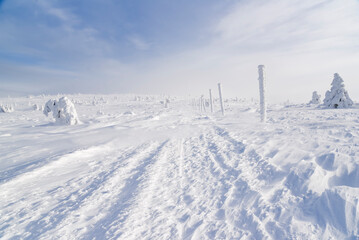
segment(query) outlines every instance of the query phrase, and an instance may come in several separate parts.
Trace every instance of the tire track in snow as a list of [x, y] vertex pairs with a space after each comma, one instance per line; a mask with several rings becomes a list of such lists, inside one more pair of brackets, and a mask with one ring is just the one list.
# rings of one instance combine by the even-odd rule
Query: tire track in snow
[[[190, 138], [185, 142], [184, 149], [184, 189], [183, 194], [180, 198], [181, 207], [177, 211], [180, 217], [179, 222], [182, 226], [181, 239], [188, 239], [206, 236], [206, 238], [213, 239], [222, 239], [228, 237], [228, 230], [224, 215], [220, 208], [224, 201], [226, 192], [228, 191], [228, 187], [223, 180], [223, 172], [225, 168], [230, 172], [230, 167], [223, 164], [219, 165], [218, 163], [211, 160], [211, 154], [208, 148], [209, 143], [208, 133], [196, 137]], [[207, 127], [206, 132], [209, 132]]]
[[[80, 207], [82, 203], [94, 193], [100, 186], [114, 175], [118, 169], [129, 167], [131, 171], [131, 165], [130, 160], [138, 155], [144, 155], [158, 144], [155, 143], [141, 145], [138, 147], [129, 149], [121, 153], [121, 157], [115, 157], [121, 151], [117, 149], [111, 144], [91, 148], [66, 155], [60, 159], [41, 168], [20, 176], [15, 179], [0, 186], [0, 190], [3, 189], [6, 197], [1, 199], [0, 203], [9, 204], [0, 210], [8, 217], [1, 224], [6, 236], [13, 236], [24, 237], [27, 239], [39, 238], [43, 233], [53, 229], [65, 219], [67, 215]], [[22, 189], [21, 199], [17, 199], [16, 189]], [[27, 184], [35, 192], [23, 192]], [[14, 191], [9, 193], [9, 189]], [[74, 170], [70, 169], [74, 166]], [[78, 177], [76, 170], [78, 170]]]
[[[111, 239], [118, 239], [122, 234], [121, 229], [127, 220], [131, 215], [131, 210], [138, 199], [138, 196], [143, 189], [143, 185], [146, 181], [149, 175], [149, 169], [159, 161], [160, 156], [168, 144], [168, 140], [166, 140], [149, 155], [138, 164], [131, 172], [132, 174], [123, 180], [121, 176], [119, 178], [123, 183], [121, 188], [111, 193], [111, 197], [110, 204], [107, 200], [104, 204], [109, 204], [108, 213], [102, 218], [92, 225], [90, 229], [83, 234], [80, 238], [83, 239], [91, 238], [104, 239], [102, 238]], [[116, 189], [111, 188], [112, 191]]]
[[129, 213], [129, 217], [122, 225], [114, 227], [118, 230], [114, 233], [115, 238], [132, 239], [179, 239], [179, 231], [177, 223], [175, 211], [179, 196], [182, 192], [181, 187], [181, 169], [180, 165], [182, 140], [178, 140], [172, 139], [158, 156], [156, 163], [149, 167], [146, 179], [142, 184], [139, 194], [136, 197], [136, 201]]
[[215, 171], [212, 162], [208, 161], [209, 155], [207, 149], [208, 144], [203, 134], [198, 137], [193, 137], [182, 140], [175, 141], [171, 141], [160, 156], [158, 161], [150, 167], [148, 173], [149, 179], [144, 181], [142, 190], [137, 197], [137, 202], [132, 210], [130, 210], [129, 217], [122, 227], [117, 225], [118, 234], [113, 236], [128, 239], [189, 239], [204, 236], [211, 238], [218, 236], [226, 236], [215, 234], [217, 228], [224, 230], [226, 225], [221, 214], [223, 212], [218, 212], [218, 207], [223, 201], [221, 193], [225, 191], [224, 187], [218, 180], [218, 175], [212, 175], [209, 171]]

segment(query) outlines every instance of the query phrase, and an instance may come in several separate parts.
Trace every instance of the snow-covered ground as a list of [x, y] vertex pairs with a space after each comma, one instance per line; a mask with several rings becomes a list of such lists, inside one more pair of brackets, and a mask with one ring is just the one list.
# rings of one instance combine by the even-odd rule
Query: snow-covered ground
[[0, 114], [0, 238], [5, 239], [331, 239], [357, 239], [359, 235], [359, 108], [326, 110], [304, 105], [269, 105], [266, 125], [259, 122], [258, 104], [248, 101], [225, 101], [226, 116], [222, 117], [220, 113], [201, 113], [192, 106], [190, 99], [172, 98], [167, 109], [160, 103], [166, 99], [156, 96], [143, 96], [135, 99], [134, 95], [107, 95], [103, 96], [71, 95], [67, 97], [75, 104], [81, 125], [61, 126], [52, 123], [35, 104], [42, 106], [51, 98], [58, 97], [41, 96], [28, 98], [0, 99], [0, 104], [13, 106], [14, 111]]

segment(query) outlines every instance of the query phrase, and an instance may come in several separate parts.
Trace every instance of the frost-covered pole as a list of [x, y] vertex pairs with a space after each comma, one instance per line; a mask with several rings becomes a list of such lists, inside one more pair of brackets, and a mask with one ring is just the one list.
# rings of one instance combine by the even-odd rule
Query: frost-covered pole
[[203, 111], [206, 112], [206, 109], [205, 104], [204, 97], [202, 94], [201, 99], [201, 103]]
[[213, 113], [213, 106], [212, 93], [210, 88], [209, 91], [210, 103], [211, 113]]
[[264, 70], [265, 66], [263, 65], [259, 65], [258, 67], [259, 79], [258, 77], [259, 82], [260, 98], [260, 107], [261, 121], [264, 122], [266, 121], [266, 109], [265, 92], [265, 75]]
[[222, 84], [218, 83], [218, 88], [219, 92], [220, 102], [222, 114], [224, 117], [224, 110], [223, 101], [222, 94], [221, 85]]

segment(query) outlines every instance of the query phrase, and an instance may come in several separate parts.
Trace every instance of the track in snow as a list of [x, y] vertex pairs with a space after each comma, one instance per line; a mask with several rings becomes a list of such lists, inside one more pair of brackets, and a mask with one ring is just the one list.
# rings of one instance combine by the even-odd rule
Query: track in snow
[[[116, 140], [65, 154], [50, 156], [49, 160], [40, 162], [5, 173], [0, 184], [0, 216], [0, 238], [47, 239], [56, 238], [79, 239], [238, 239], [267, 239], [306, 238], [314, 236], [323, 236], [323, 230], [316, 223], [315, 219], [305, 223], [310, 232], [302, 232], [294, 217], [314, 219], [313, 214], [306, 212], [324, 201], [341, 200], [339, 195], [329, 192], [316, 197], [305, 187], [301, 188], [301, 183], [313, 174], [311, 162], [304, 162], [308, 168], [296, 170], [280, 170], [269, 161], [279, 152], [274, 140], [266, 146], [269, 152], [262, 157], [254, 143], [267, 139], [259, 139], [248, 145], [238, 136], [232, 136], [231, 132], [204, 117], [192, 120], [183, 119], [179, 122], [171, 122], [166, 125], [159, 122], [149, 127], [154, 134], [161, 130], [168, 133], [168, 129], [173, 129], [169, 134], [154, 141], [146, 140], [130, 147], [118, 146]], [[315, 160], [321, 167], [328, 168], [323, 162], [331, 156], [325, 154]], [[346, 232], [346, 226], [339, 222], [335, 224], [341, 232]], [[184, 127], [191, 135], [179, 134]], [[302, 198], [303, 194], [313, 198], [309, 200]], [[297, 135], [304, 142], [306, 135]], [[308, 141], [306, 144], [316, 147], [314, 143]], [[340, 152], [355, 150], [344, 148]], [[305, 209], [301, 213], [294, 209]], [[145, 119], [142, 125], [149, 122]], [[278, 134], [279, 141], [283, 137]], [[283, 152], [290, 155], [290, 151]]]

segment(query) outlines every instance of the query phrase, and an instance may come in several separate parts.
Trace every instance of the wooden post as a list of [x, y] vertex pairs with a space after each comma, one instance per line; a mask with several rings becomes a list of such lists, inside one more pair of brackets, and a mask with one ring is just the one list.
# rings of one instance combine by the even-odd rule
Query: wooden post
[[265, 66], [263, 65], [259, 65], [258, 67], [259, 79], [258, 77], [259, 82], [260, 98], [260, 106], [261, 122], [266, 122], [266, 109], [265, 92], [265, 74], [264, 70]]
[[222, 84], [218, 83], [218, 87], [219, 93], [220, 102], [222, 114], [224, 117], [224, 108], [222, 94], [221, 85]]

